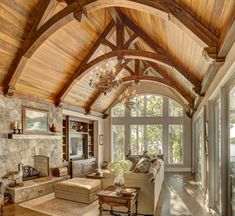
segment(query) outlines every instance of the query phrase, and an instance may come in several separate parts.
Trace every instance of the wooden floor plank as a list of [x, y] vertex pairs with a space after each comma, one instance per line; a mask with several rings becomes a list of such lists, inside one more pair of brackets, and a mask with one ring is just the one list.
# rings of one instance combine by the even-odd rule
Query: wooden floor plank
[[[181, 216], [207, 216], [211, 215], [207, 213], [202, 193], [195, 181], [194, 177], [189, 173], [165, 173], [165, 179], [157, 207], [157, 210], [155, 216], [176, 216], [174, 215]], [[5, 207], [4, 210], [3, 216], [48, 216], [48, 215], [31, 210], [14, 204], [10, 204]]]

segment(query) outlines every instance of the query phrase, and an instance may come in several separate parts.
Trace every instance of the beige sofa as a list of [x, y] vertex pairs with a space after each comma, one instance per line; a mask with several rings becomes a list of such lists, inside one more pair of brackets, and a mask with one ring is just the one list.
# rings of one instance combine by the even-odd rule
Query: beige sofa
[[[162, 162], [162, 164], [154, 181], [150, 183], [150, 178], [147, 174], [143, 173], [129, 173], [124, 175], [125, 181], [125, 186], [139, 187], [141, 188], [138, 201], [138, 213], [140, 214], [149, 215], [153, 215], [156, 211], [157, 204], [158, 200], [161, 190], [164, 179], [164, 162]], [[108, 173], [104, 173], [104, 177], [101, 181], [101, 185], [102, 189], [103, 189], [110, 185], [113, 185], [114, 177], [114, 176]], [[113, 209], [115, 210], [124, 212], [128, 209], [121, 207], [117, 207]], [[104, 209], [110, 209], [110, 207], [106, 205], [103, 205]], [[134, 205], [132, 211], [135, 212], [135, 208]]]

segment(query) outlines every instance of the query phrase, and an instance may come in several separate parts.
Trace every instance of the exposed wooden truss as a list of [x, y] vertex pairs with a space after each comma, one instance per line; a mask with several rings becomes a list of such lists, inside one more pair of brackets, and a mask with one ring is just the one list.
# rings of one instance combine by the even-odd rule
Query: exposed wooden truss
[[173, 22], [179, 27], [189, 34], [193, 38], [202, 46], [208, 45], [206, 46], [217, 46], [218, 38], [188, 12], [177, 3], [177, 2], [169, 0], [154, 0], [156, 1], [148, 0], [119, 0], [115, 1], [105, 0], [98, 0], [96, 1], [92, 1], [84, 7], [87, 13], [101, 8], [108, 7], [123, 7], [130, 8], [142, 11], [147, 11], [154, 15], [160, 16], [165, 19], [169, 19]]
[[111, 34], [111, 32], [115, 24], [112, 20], [106, 27], [94, 44], [85, 57], [79, 65], [74, 73], [72, 78], [68, 81], [57, 96], [56, 99], [56, 104], [59, 105], [71, 89], [75, 83], [76, 81], [76, 74], [83, 70], [84, 67], [97, 49], [103, 42], [109, 34], [110, 36]]
[[16, 82], [17, 82], [25, 66], [33, 54], [48, 37], [63, 26], [74, 19], [73, 12], [79, 8], [79, 3], [75, 2], [71, 4], [67, 7], [62, 10], [52, 17], [38, 29], [37, 28], [40, 23], [42, 25], [41, 20], [44, 16], [45, 11], [47, 14], [47, 7], [51, 7], [50, 2], [52, 1], [48, 1], [46, 5], [43, 1], [42, 4], [43, 9], [39, 10], [39, 14], [35, 16], [35, 23], [33, 28], [25, 42], [22, 48], [15, 58], [15, 62], [9, 70], [8, 76], [5, 81], [4, 90], [5, 95], [11, 96], [14, 94]]
[[[158, 0], [154, 1], [150, 0], [117, 0], [113, 1], [107, 0], [66, 0], [68, 6], [53, 16], [51, 17], [53, 9], [57, 4], [57, 0], [50, 0], [43, 3], [40, 8], [38, 14], [35, 18], [32, 30], [19, 53], [18, 53], [5, 81], [3, 90], [5, 94], [10, 96], [14, 94], [16, 84], [25, 66], [34, 53], [48, 37], [60, 28], [75, 18], [81, 21], [84, 13], [88, 16], [90, 11], [105, 7], [127, 7], [144, 11], [169, 19], [184, 30], [202, 46], [209, 46], [205, 50], [204, 54], [206, 59], [211, 63], [202, 83], [188, 71], [182, 63], [174, 59], [171, 55], [152, 39], [130, 19], [122, 14], [120, 10], [113, 8], [109, 10], [115, 19], [115, 24], [117, 28], [116, 34], [118, 39], [115, 45], [108, 40], [108, 36], [104, 37], [99, 43], [108, 46], [112, 51], [105, 56], [103, 55], [88, 63], [90, 58], [83, 60], [83, 64], [79, 65], [73, 77], [61, 91], [56, 98], [57, 105], [63, 100], [75, 82], [83, 76], [87, 70], [107, 57], [110, 58], [117, 57], [120, 63], [123, 58], [130, 60], [135, 59], [136, 64], [134, 72], [129, 66], [124, 67], [132, 74], [129, 79], [133, 79], [137, 80], [143, 78], [146, 80], [154, 78], [147, 78], [143, 74], [143, 70], [138, 65], [139, 60], [150, 61], [150, 65], [156, 65], [160, 62], [174, 67], [194, 85], [195, 92], [200, 96], [204, 95], [215, 75], [223, 63], [226, 55], [235, 39], [235, 23], [234, 19], [235, 15], [219, 39], [177, 3], [169, 0]], [[129, 50], [128, 48], [140, 38], [157, 52], [153, 53], [139, 50]], [[168, 76], [163, 78], [171, 81], [167, 82], [176, 89], [191, 104], [191, 98], [182, 91], [183, 89]], [[124, 43], [124, 24], [134, 32], [127, 41]], [[98, 93], [93, 96], [93, 101], [88, 102], [87, 111], [99, 97]], [[194, 104], [194, 108], [199, 105], [201, 97], [199, 97]], [[160, 82], [156, 76], [153, 81]], [[95, 50], [90, 50], [91, 56]]]
[[170, 63], [170, 65], [175, 67], [180, 73], [196, 87], [200, 86], [200, 81], [187, 70], [182, 63], [178, 61], [168, 52], [159, 44], [154, 40], [143, 30], [131, 20], [126, 16], [118, 9], [116, 9], [118, 16], [121, 17], [122, 20], [125, 24], [127, 26], [136, 34], [147, 44], [153, 49], [155, 50], [155, 52], [160, 54], [166, 57]]

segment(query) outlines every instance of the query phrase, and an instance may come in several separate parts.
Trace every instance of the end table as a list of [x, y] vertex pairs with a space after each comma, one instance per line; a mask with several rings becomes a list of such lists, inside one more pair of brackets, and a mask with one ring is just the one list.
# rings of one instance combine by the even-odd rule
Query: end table
[[101, 191], [96, 194], [99, 198], [99, 206], [100, 216], [102, 216], [103, 209], [102, 205], [105, 204], [107, 204], [111, 206], [111, 210], [110, 213], [113, 214], [113, 206], [123, 206], [128, 208], [127, 214], [130, 216], [132, 215], [131, 208], [133, 204], [134, 206], [134, 203], [136, 207], [136, 211], [135, 215], [139, 214], [138, 213], [138, 197], [140, 189], [141, 188], [133, 187], [124, 187], [130, 189], [128, 188], [134, 189], [134, 192], [130, 194], [132, 195], [130, 196], [125, 196], [121, 194], [117, 194], [115, 191], [115, 187], [114, 186], [110, 186]]

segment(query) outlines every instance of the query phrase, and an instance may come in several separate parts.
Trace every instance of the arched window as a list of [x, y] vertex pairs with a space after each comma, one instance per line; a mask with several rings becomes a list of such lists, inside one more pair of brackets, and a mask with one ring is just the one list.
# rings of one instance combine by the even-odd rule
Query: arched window
[[183, 122], [184, 114], [184, 108], [177, 102], [166, 97], [155, 95], [149, 95], [139, 95], [134, 98], [135, 104], [131, 110], [125, 109], [124, 105], [119, 103], [114, 106], [111, 111], [112, 115], [112, 158], [114, 161], [124, 159], [126, 154], [129, 152], [133, 155], [142, 155], [144, 151], [148, 151], [148, 153], [152, 155], [157, 154], [163, 154], [168, 164], [183, 164], [184, 158], [183, 156], [184, 152], [183, 140], [184, 128]]
[[142, 95], [134, 98], [134, 100], [135, 104], [131, 110], [130, 115], [133, 117], [158, 117], [163, 115], [163, 98], [162, 96], [148, 95]]

